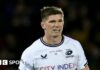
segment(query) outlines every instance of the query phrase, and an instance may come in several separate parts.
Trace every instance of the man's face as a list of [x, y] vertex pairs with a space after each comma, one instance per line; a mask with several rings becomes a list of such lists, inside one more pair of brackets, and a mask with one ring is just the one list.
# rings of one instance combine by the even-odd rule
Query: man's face
[[61, 35], [63, 30], [64, 20], [63, 16], [61, 14], [57, 14], [55, 15], [51, 15], [47, 17], [44, 21], [42, 21], [41, 25], [45, 32], [45, 35], [53, 36], [57, 36]]

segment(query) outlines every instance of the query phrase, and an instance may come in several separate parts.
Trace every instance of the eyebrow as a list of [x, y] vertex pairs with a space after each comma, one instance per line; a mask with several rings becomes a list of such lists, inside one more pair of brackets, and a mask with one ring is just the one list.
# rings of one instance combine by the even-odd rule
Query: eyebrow
[[[56, 20], [50, 20], [49, 23], [57, 22], [56, 21]], [[58, 22], [62, 22], [64, 20], [60, 19], [59, 18]]]
[[51, 20], [48, 22], [52, 23], [57, 21], [56, 20]]

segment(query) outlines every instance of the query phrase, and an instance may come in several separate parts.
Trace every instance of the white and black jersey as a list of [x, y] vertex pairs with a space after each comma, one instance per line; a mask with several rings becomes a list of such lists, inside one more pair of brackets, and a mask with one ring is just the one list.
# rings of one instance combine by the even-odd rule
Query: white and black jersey
[[79, 42], [73, 39], [66, 36], [63, 36], [63, 38], [61, 42], [59, 44], [51, 45], [44, 42], [42, 37], [34, 42], [34, 43], [23, 52], [20, 63], [19, 68], [21, 70], [80, 70], [84, 68], [86, 63], [87, 63], [87, 61], [82, 47]]

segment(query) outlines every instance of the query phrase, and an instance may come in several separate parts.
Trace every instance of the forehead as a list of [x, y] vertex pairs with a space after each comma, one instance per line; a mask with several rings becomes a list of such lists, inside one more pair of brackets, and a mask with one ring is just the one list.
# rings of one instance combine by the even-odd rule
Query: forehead
[[50, 19], [57, 18], [63, 18], [63, 15], [61, 14], [58, 14], [54, 15], [50, 15], [49, 14], [48, 19], [52, 18]]
[[49, 15], [47, 18], [47, 20], [54, 20], [59, 19], [63, 19], [63, 15], [61, 14], [57, 14], [55, 15]]

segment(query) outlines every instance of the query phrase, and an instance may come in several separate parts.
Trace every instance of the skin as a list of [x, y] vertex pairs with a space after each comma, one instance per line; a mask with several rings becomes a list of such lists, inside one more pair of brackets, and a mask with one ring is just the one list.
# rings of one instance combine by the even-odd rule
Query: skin
[[86, 65], [84, 69], [81, 70], [90, 70], [88, 65]]
[[[46, 18], [42, 20], [41, 25], [41, 26], [44, 30], [44, 34], [43, 39], [46, 43], [51, 44], [59, 44], [60, 43], [62, 38], [62, 34], [64, 23], [64, 18], [62, 14], [58, 14], [54, 15], [51, 15]], [[86, 65], [84, 69], [81, 70], [90, 70], [88, 65]]]
[[44, 30], [44, 34], [45, 32], [43, 39], [46, 43], [51, 44], [57, 44], [61, 42], [62, 37], [62, 33], [64, 24], [64, 20], [62, 15], [61, 14], [57, 14], [55, 15], [51, 15], [47, 17], [49, 18], [44, 18], [46, 19], [42, 20], [41, 25]]

